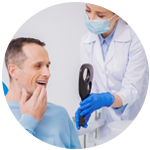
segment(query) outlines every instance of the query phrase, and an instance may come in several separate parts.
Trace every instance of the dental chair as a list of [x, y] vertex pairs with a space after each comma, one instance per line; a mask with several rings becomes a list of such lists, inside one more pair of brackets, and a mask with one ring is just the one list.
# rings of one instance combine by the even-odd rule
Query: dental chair
[[[94, 147], [95, 146], [97, 145], [97, 141], [100, 141], [98, 142], [103, 143], [103, 140], [99, 137], [98, 133], [99, 134], [100, 131], [101, 133], [100, 129], [102, 126], [102, 129], [105, 125], [106, 121], [101, 119], [100, 118], [100, 111], [99, 113], [95, 112], [95, 120], [88, 123], [88, 127], [86, 128], [80, 128], [80, 130], [78, 130], [76, 129], [78, 136], [84, 136], [84, 148], [88, 148], [86, 142], [93, 143], [94, 143]], [[75, 126], [76, 126], [75, 123], [75, 117], [72, 117], [72, 118], [74, 125]]]
[[8, 92], [8, 89], [5, 83], [3, 81], [2, 84], [5, 97], [6, 96]]
[[4, 118], [5, 114], [5, 97], [8, 91], [8, 89], [4, 82], [2, 80], [2, 128], [6, 127], [5, 126], [5, 116]]

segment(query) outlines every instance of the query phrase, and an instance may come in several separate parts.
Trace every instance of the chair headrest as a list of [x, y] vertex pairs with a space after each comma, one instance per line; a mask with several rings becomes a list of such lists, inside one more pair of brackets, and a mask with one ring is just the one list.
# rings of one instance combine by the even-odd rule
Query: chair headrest
[[2, 84], [5, 97], [6, 96], [8, 92], [8, 89], [5, 83], [3, 81]]

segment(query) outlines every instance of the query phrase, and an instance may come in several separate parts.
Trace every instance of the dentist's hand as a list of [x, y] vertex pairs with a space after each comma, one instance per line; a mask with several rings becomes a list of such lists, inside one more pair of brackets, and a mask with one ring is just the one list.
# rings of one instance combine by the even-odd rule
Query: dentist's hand
[[80, 106], [77, 111], [75, 115], [76, 117], [75, 116], [76, 120], [76, 125], [77, 129], [80, 129], [78, 123], [79, 125], [79, 116], [83, 116], [85, 115], [86, 122], [84, 126], [85, 128], [87, 127], [87, 123], [91, 115], [94, 111], [103, 107], [109, 107], [114, 103], [115, 99], [114, 95], [110, 94], [112, 93], [106, 92], [108, 93], [95, 93], [89, 94], [91, 95], [84, 100], [85, 101], [80, 102]]
[[[76, 127], [79, 131], [80, 129], [79, 123], [80, 113], [81, 111], [78, 109], [75, 114], [76, 123]], [[87, 128], [88, 124], [87, 126], [87, 122], [88, 122], [91, 115], [92, 114], [87, 114], [85, 117], [85, 123], [83, 127], [86, 128]]]
[[22, 93], [21, 100], [19, 104], [21, 112], [21, 114], [25, 114], [25, 113], [32, 116], [33, 117], [39, 122], [43, 116], [46, 111], [47, 101], [47, 93], [45, 87], [39, 86], [35, 89], [35, 90], [33, 94], [29, 100], [27, 100], [27, 93], [25, 89], [22, 89]]

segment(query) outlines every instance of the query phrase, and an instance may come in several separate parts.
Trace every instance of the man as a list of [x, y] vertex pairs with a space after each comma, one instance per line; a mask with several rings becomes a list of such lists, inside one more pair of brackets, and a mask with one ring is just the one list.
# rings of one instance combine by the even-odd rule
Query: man
[[41, 140], [52, 145], [70, 149], [74, 148], [81, 148], [79, 140], [73, 124], [70, 119], [65, 109], [62, 107], [47, 102], [47, 95], [46, 88], [50, 76], [49, 67], [50, 63], [47, 51], [44, 49], [45, 43], [42, 42], [36, 39], [30, 38], [18, 38], [12, 40], [9, 45], [6, 52], [5, 56], [5, 60], [6, 66], [8, 70], [10, 78], [10, 85], [9, 90], [6, 96], [6, 99], [10, 108], [12, 112], [16, 118], [25, 129], [30, 133]]

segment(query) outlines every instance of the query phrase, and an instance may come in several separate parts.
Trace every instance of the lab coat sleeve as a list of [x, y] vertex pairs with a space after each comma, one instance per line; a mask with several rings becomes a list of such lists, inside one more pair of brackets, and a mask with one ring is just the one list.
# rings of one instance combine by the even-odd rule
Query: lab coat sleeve
[[117, 93], [116, 94], [120, 96], [122, 100], [123, 104], [124, 105], [128, 104], [128, 106], [131, 106], [135, 101], [139, 99], [142, 91], [142, 87], [144, 79], [145, 72], [147, 67], [147, 61], [144, 49], [140, 41], [136, 35], [134, 35], [132, 39], [128, 56], [128, 63], [126, 67], [126, 72], [123, 79], [121, 88], [119, 92]]
[[[80, 47], [80, 63], [81, 65], [85, 63], [90, 63], [91, 65], [90, 56], [90, 51], [88, 50], [89, 48], [87, 46], [87, 42], [86, 44], [82, 41], [84, 40], [81, 40]], [[88, 44], [89, 46], [92, 44]]]
[[27, 114], [23, 114], [21, 117], [21, 118], [18, 123], [18, 132], [19, 130], [18, 134], [19, 132], [18, 136], [19, 141], [18, 145], [19, 143], [19, 148], [22, 149], [33, 149], [33, 134], [35, 134], [34, 130], [38, 123], [38, 121], [34, 118], [31, 116]]
[[[92, 63], [91, 56], [90, 58], [92, 52], [91, 51], [92, 43], [86, 43], [86, 45], [83, 41], [83, 40], [82, 38], [80, 45], [80, 63], [81, 65], [85, 63], [88, 63], [92, 65]], [[97, 93], [98, 92], [98, 88], [95, 80], [94, 79], [93, 77], [92, 86], [91, 93]]]

